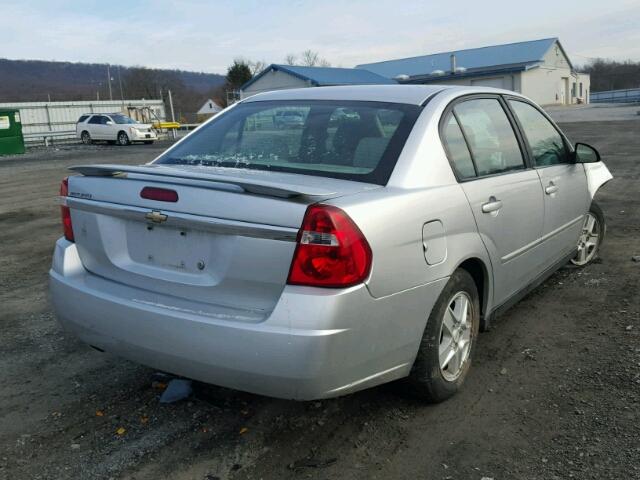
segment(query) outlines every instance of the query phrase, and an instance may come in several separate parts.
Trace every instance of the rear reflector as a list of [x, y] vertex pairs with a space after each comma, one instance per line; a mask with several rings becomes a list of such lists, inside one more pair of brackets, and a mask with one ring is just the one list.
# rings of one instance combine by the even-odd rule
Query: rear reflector
[[369, 244], [360, 230], [344, 211], [336, 207], [325, 205], [311, 205], [307, 210], [298, 237], [287, 284], [337, 288], [349, 287], [363, 282], [368, 277], [372, 262], [372, 254]]
[[153, 187], [144, 187], [140, 193], [141, 198], [149, 199], [157, 201], [170, 202], [178, 202], [178, 195], [176, 191], [168, 189]]
[[[68, 241], [74, 242], [74, 236], [70, 212], [70, 208], [65, 205], [61, 205], [61, 216], [63, 228], [64, 236]], [[60, 192], [60, 197], [68, 197], [68, 177], [66, 177], [61, 181]]]

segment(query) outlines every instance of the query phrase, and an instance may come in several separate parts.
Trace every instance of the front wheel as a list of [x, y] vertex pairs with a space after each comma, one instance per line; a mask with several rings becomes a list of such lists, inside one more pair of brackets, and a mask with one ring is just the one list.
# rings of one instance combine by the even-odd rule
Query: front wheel
[[480, 304], [478, 291], [472, 276], [465, 270], [459, 269], [454, 272], [439, 297], [429, 316], [417, 356], [408, 379], [411, 390], [424, 400], [435, 403], [440, 402], [454, 395], [461, 387], [468, 372], [479, 329]]
[[590, 209], [585, 218], [582, 231], [578, 242], [576, 255], [571, 261], [572, 264], [581, 267], [591, 263], [597, 256], [606, 232], [606, 225], [604, 215], [598, 204], [594, 201], [591, 205]]
[[117, 139], [117, 143], [121, 146], [125, 146], [130, 144], [130, 140], [128, 136], [125, 132], [120, 132], [118, 135]]

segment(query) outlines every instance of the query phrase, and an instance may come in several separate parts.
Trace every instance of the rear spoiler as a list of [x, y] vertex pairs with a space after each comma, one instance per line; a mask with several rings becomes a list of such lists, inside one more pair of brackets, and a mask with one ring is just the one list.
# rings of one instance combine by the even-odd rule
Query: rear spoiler
[[233, 186], [241, 188], [245, 192], [262, 195], [288, 198], [297, 196], [314, 197], [322, 197], [326, 198], [336, 194], [335, 192], [307, 186], [286, 184], [286, 183], [270, 181], [258, 178], [250, 178], [240, 175], [219, 174], [203, 172], [192, 172], [163, 165], [130, 166], [122, 165], [104, 164], [106, 165], [87, 165], [73, 166], [68, 168], [85, 176], [101, 176], [147, 180], [154, 181], [148, 176], [155, 177], [162, 182], [162, 177], [167, 178], [194, 180], [206, 184], [211, 183], [211, 188], [217, 188], [223, 189]]

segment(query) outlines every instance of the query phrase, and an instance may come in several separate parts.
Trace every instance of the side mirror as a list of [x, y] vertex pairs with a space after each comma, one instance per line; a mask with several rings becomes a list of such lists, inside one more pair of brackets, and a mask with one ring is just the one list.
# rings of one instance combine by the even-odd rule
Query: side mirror
[[109, 120], [109, 121], [106, 122], [106, 125], [113, 125], [114, 123], [114, 122]]
[[601, 159], [599, 152], [593, 147], [587, 144], [583, 143], [576, 143], [575, 147], [574, 156], [576, 163], [592, 163], [599, 162]]

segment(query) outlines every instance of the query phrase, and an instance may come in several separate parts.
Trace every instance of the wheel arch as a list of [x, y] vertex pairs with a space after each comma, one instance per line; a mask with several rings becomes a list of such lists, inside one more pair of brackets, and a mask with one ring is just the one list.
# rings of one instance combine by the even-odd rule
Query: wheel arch
[[491, 277], [489, 268], [485, 262], [478, 257], [469, 257], [460, 262], [456, 268], [465, 270], [471, 275], [478, 290], [480, 301], [480, 327], [483, 331], [488, 329], [489, 316], [487, 315], [490, 302], [490, 294], [492, 290]]

